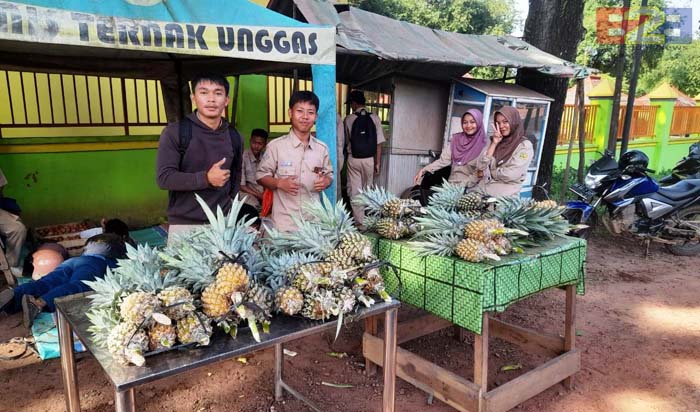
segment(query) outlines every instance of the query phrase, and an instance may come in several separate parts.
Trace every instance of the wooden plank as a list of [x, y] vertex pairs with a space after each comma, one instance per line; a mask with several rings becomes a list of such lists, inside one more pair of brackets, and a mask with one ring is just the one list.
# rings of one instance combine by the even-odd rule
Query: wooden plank
[[452, 326], [451, 322], [435, 316], [428, 314], [407, 321], [401, 322], [398, 325], [397, 344], [401, 344]]
[[565, 351], [565, 339], [552, 334], [541, 333], [496, 319], [490, 318], [489, 325], [491, 336], [499, 338], [519, 346], [528, 352], [541, 354], [548, 357], [557, 356]]
[[[473, 383], [414, 354], [399, 347], [396, 354], [397, 376], [454, 408], [460, 411], [469, 412], [475, 412], [478, 406], [479, 388]], [[364, 333], [363, 338], [363, 353], [364, 357], [381, 366], [383, 365], [383, 350], [384, 344], [383, 339]]]
[[[365, 333], [376, 336], [378, 333], [378, 320], [376, 316], [373, 316], [365, 318]], [[366, 358], [365, 361], [365, 371], [368, 376], [374, 376], [377, 372], [377, 364]]]
[[[570, 285], [566, 287], [566, 298], [565, 321], [565, 327], [564, 348], [567, 352], [575, 349], [576, 331], [575, 322], [576, 324], [576, 289], [575, 285]], [[564, 386], [568, 389], [572, 389], [574, 385], [574, 377], [572, 376], [564, 380]]]
[[485, 403], [482, 395], [488, 392], [488, 378], [489, 336], [489, 320], [488, 315], [485, 311], [482, 315], [482, 335], [475, 335], [474, 348], [474, 382], [479, 389], [478, 407], [477, 411], [481, 412], [485, 410]]
[[520, 376], [485, 394], [485, 411], [490, 412], [504, 412], [509, 410], [549, 388], [580, 370], [580, 353], [576, 348], [552, 360], [525, 374]]

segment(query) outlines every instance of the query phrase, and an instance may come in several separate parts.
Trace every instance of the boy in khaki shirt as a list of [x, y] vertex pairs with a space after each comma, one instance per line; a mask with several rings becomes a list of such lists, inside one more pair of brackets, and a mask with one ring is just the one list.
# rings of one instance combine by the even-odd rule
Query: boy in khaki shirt
[[270, 142], [259, 164], [256, 175], [259, 184], [273, 191], [273, 202], [271, 218], [274, 229], [281, 231], [294, 231], [297, 227], [292, 220], [293, 216], [301, 217], [303, 212], [302, 207], [304, 203], [321, 198], [319, 193], [331, 185], [333, 178], [333, 170], [330, 160], [328, 148], [324, 143], [311, 136], [311, 129], [315, 123], [320, 100], [314, 93], [307, 91], [298, 91], [292, 94], [289, 103], [289, 114], [292, 126], [289, 133]]

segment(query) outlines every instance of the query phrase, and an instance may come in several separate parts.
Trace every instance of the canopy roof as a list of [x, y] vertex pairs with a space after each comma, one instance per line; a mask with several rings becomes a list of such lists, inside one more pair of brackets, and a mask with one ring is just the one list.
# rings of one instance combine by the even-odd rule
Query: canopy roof
[[4, 53], [0, 68], [23, 70], [46, 70], [76, 73], [121, 75], [127, 73], [134, 77], [158, 78], [175, 68], [170, 63], [178, 62], [186, 75], [198, 71], [209, 70], [232, 74], [262, 72], [304, 64], [334, 64], [335, 58], [334, 32], [332, 28], [309, 25], [284, 16], [245, 0], [105, 0], [95, 1], [73, 0], [22, 0], [0, 3], [0, 52]]
[[588, 75], [587, 69], [542, 51], [514, 36], [472, 35], [442, 31], [396, 20], [353, 7], [335, 7], [326, 0], [301, 1], [297, 0], [272, 0], [268, 7], [291, 16], [292, 1], [307, 21], [316, 24], [333, 25], [337, 27], [336, 42], [338, 49], [337, 71], [339, 80], [357, 84], [367, 79], [375, 79], [388, 74], [399, 73], [416, 77], [446, 80], [461, 76], [475, 66], [489, 66], [534, 69], [546, 74], [559, 77], [584, 77]]

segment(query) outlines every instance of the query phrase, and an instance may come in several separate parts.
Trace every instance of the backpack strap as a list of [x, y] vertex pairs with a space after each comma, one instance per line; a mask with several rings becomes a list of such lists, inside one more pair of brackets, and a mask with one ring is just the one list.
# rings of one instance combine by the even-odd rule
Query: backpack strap
[[177, 148], [179, 155], [179, 161], [178, 170], [182, 170], [184, 156], [191, 141], [192, 137], [192, 122], [185, 116], [179, 123], [179, 139]]

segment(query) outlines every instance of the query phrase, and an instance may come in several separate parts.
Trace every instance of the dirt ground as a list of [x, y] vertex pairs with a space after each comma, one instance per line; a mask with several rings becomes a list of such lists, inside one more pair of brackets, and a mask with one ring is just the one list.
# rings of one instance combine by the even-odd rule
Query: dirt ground
[[[672, 256], [659, 247], [653, 247], [651, 257], [645, 260], [643, 247], [629, 241], [597, 236], [589, 243], [587, 293], [578, 300], [577, 346], [582, 349], [582, 369], [576, 376], [576, 388], [569, 392], [559, 384], [514, 409], [530, 412], [700, 412], [700, 257], [689, 258]], [[260, 411], [293, 412], [309, 410], [298, 401], [273, 402], [272, 350], [249, 356], [247, 365], [231, 360], [140, 387], [135, 394], [138, 410], [186, 412]], [[360, 343], [362, 327], [352, 324], [342, 332], [337, 342], [331, 344], [331, 336], [315, 336], [287, 345], [299, 354], [286, 360], [286, 380], [321, 406], [324, 411], [380, 411], [382, 389], [380, 377], [366, 377], [363, 373]], [[65, 410], [59, 360], [40, 362], [34, 354], [15, 361], [0, 361], [0, 411], [60, 411]], [[472, 338], [461, 344], [448, 329], [401, 346], [463, 376], [472, 378]], [[562, 334], [564, 295], [561, 290], [550, 290], [514, 305], [500, 316], [514, 323]], [[112, 388], [94, 359], [85, 356], [77, 364], [81, 406], [85, 412], [106, 412], [114, 409]], [[493, 339], [489, 383], [493, 388], [543, 363], [541, 356], [525, 354], [514, 345]], [[441, 412], [454, 410], [437, 400], [428, 405], [426, 394], [399, 379], [397, 383], [396, 411], [405, 412]], [[23, 335], [20, 317], [0, 317], [0, 340]], [[321, 385], [321, 381], [353, 385], [349, 388], [337, 388]], [[521, 364], [521, 370], [501, 372], [501, 366]], [[346, 352], [348, 357], [340, 359], [327, 355], [331, 352]], [[402, 310], [399, 319], [414, 315], [411, 311]]]

